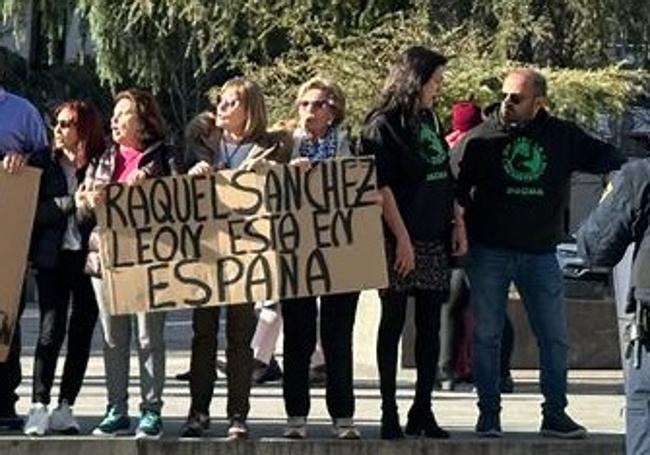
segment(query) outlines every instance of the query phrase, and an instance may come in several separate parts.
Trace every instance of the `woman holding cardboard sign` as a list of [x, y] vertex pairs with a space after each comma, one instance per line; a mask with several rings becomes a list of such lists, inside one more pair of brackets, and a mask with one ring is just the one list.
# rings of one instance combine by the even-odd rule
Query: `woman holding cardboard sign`
[[[306, 422], [310, 407], [309, 386], [309, 368], [317, 337], [317, 320], [320, 322], [320, 338], [325, 359], [327, 408], [332, 419], [334, 435], [340, 439], [358, 439], [361, 435], [353, 423], [354, 405], [353, 380], [352, 335], [359, 293], [354, 292], [283, 300], [282, 313], [284, 325], [284, 372], [283, 391], [288, 421], [284, 435], [289, 438], [302, 439], [307, 435]], [[301, 85], [295, 104], [298, 112], [298, 124], [293, 133], [294, 142], [292, 164], [307, 168], [317, 161], [350, 155], [349, 145], [341, 125], [345, 115], [345, 97], [339, 86], [324, 79], [314, 78]], [[320, 298], [320, 319], [317, 304], [317, 298]]]
[[[54, 109], [53, 153], [35, 155], [31, 163], [43, 170], [30, 249], [30, 259], [35, 270], [39, 296], [40, 322], [38, 340], [34, 356], [32, 405], [24, 431], [27, 435], [42, 435], [49, 431], [68, 433], [79, 433], [79, 425], [71, 412], [82, 384], [89, 358], [92, 337], [98, 314], [97, 305], [89, 276], [83, 272], [92, 225], [77, 220], [74, 193], [83, 181], [88, 163], [104, 151], [104, 141], [101, 120], [97, 109], [88, 102], [75, 100], [60, 104]], [[48, 408], [59, 352], [67, 334], [68, 338], [66, 355], [57, 407], [48, 414]]]
[[431, 399], [439, 350], [440, 306], [448, 299], [450, 267], [448, 253], [462, 254], [467, 246], [462, 217], [454, 219], [452, 182], [449, 170], [447, 150], [433, 107], [440, 94], [446, 58], [434, 51], [421, 47], [412, 47], [405, 51], [389, 72], [377, 107], [367, 116], [362, 135], [363, 152], [376, 156], [378, 185], [383, 196], [387, 262], [389, 269], [389, 287], [380, 293], [382, 310], [377, 347], [377, 354], [382, 402], [381, 436], [384, 440], [404, 438], [399, 422], [396, 400], [396, 374], [398, 345], [405, 320], [407, 296], [414, 296], [416, 333], [415, 354], [417, 373], [415, 398], [410, 410], [405, 431], [408, 435], [447, 439], [448, 433], [439, 427], [431, 410]]
[[[189, 175], [205, 175], [220, 169], [250, 168], [263, 161], [286, 162], [290, 155], [280, 136], [266, 133], [267, 121], [265, 104], [262, 92], [255, 82], [240, 78], [230, 79], [221, 89], [214, 119], [216, 127], [205, 140], [205, 144], [216, 144], [216, 150], [206, 147], [191, 147], [188, 152]], [[227, 416], [230, 421], [226, 436], [230, 439], [243, 439], [248, 437], [247, 416], [250, 408], [249, 401], [253, 360], [250, 344], [254, 320], [252, 303], [230, 305], [226, 308], [227, 316]], [[218, 329], [221, 309], [218, 305], [194, 310], [192, 350], [190, 369], [191, 406], [187, 420], [181, 430], [181, 437], [199, 437], [209, 428], [209, 409], [214, 387]], [[192, 130], [192, 125], [188, 125], [188, 133]]]
[[[108, 395], [108, 403], [105, 416], [92, 433], [96, 435], [113, 435], [130, 433], [130, 419], [128, 413], [128, 389], [130, 348], [132, 336], [136, 337], [140, 369], [141, 413], [136, 432], [137, 438], [159, 438], [163, 431], [161, 418], [162, 396], [165, 374], [165, 347], [163, 333], [166, 314], [150, 312], [131, 315], [109, 315], [103, 297], [98, 250], [98, 237], [96, 229], [91, 235], [90, 250], [86, 265], [88, 272], [92, 274], [92, 283], [99, 306], [104, 338], [104, 357]], [[178, 160], [174, 149], [165, 143], [165, 123], [155, 99], [150, 93], [137, 89], [130, 89], [117, 94], [111, 122], [113, 145], [89, 167], [83, 187], [77, 194], [77, 204], [87, 209], [88, 216], [92, 216], [92, 210], [103, 198], [102, 186], [113, 182], [136, 185], [148, 178], [170, 175], [177, 170]]]

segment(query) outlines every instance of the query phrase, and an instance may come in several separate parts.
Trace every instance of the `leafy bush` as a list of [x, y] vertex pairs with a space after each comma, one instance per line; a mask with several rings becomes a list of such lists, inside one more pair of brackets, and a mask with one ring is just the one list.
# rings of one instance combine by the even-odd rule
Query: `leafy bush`
[[[257, 81], [265, 88], [271, 119], [280, 120], [293, 116], [292, 105], [299, 85], [314, 75], [327, 77], [339, 83], [346, 93], [349, 108], [347, 123], [352, 132], [357, 132], [365, 115], [373, 105], [389, 68], [400, 52], [412, 45], [424, 45], [438, 50], [451, 58], [445, 77], [443, 96], [438, 107], [439, 112], [445, 119], [454, 101], [460, 99], [472, 99], [484, 106], [499, 99], [502, 80], [509, 70], [520, 65], [516, 62], [499, 60], [495, 57], [486, 57], [481, 39], [465, 26], [445, 31], [431, 32], [425, 19], [396, 15], [368, 33], [358, 34], [339, 39], [322, 24], [314, 23], [310, 26], [321, 35], [323, 44], [300, 48], [295, 47], [265, 66], [251, 61], [237, 62], [248, 77]], [[638, 71], [623, 71], [611, 66], [595, 70], [541, 68], [549, 81], [550, 108], [558, 116], [574, 119], [587, 126], [592, 125], [599, 114], [620, 114], [628, 103], [643, 90], [647, 75]]]

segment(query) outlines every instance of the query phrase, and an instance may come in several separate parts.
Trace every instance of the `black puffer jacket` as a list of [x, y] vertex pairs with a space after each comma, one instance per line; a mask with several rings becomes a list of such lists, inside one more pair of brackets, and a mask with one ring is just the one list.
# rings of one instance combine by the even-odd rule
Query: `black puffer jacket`
[[[51, 154], [43, 154], [33, 155], [29, 164], [42, 169], [37, 207], [35, 216], [30, 248], [30, 260], [35, 268], [52, 268], [57, 266], [69, 216], [76, 215], [74, 196], [68, 194], [68, 187], [64, 171], [55, 152]], [[92, 226], [88, 223], [78, 220], [82, 243], [82, 250], [87, 251], [88, 240]], [[77, 171], [77, 179], [79, 183], [83, 182], [85, 175], [85, 168]]]

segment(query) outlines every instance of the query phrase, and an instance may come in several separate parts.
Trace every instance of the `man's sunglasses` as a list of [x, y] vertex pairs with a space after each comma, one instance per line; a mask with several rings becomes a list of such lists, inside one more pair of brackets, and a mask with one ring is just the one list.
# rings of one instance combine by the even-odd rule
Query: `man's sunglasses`
[[[514, 93], [502, 93], [501, 95], [504, 102], [508, 101], [513, 105], [517, 105], [527, 99], [527, 97], [520, 94]], [[532, 98], [536, 98], [538, 96], [533, 94]]]

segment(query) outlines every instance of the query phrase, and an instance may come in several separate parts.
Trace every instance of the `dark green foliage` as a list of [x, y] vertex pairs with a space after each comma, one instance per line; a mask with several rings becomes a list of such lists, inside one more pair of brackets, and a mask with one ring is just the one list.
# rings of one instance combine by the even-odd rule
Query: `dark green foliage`
[[[639, 91], [641, 74], [621, 72], [614, 65], [624, 57], [635, 59], [635, 65], [648, 65], [648, 41], [650, 34], [650, 9], [646, 0], [188, 0], [0, 0], [2, 16], [18, 25], [26, 15], [27, 4], [42, 17], [40, 36], [47, 43], [48, 66], [61, 61], [56, 52], [74, 9], [82, 17], [94, 47], [96, 65], [89, 68], [114, 91], [134, 84], [153, 91], [161, 102], [171, 128], [178, 136], [186, 122], [206, 105], [208, 89], [241, 72], [262, 83], [268, 96], [272, 121], [292, 117], [291, 106], [298, 85], [314, 74], [323, 74], [341, 83], [348, 95], [350, 108], [349, 125], [356, 131], [364, 114], [372, 106], [388, 67], [399, 52], [409, 45], [425, 44], [454, 57], [449, 66], [444, 98], [438, 110], [445, 113], [454, 99], [472, 97], [482, 104], [495, 100], [504, 73], [518, 61], [541, 66], [550, 79], [552, 108], [556, 113], [590, 123], [599, 112], [618, 112]], [[33, 91], [64, 91], [45, 81], [37, 82], [46, 86]], [[35, 76], [29, 75], [30, 84], [36, 82]]]
[[5, 69], [5, 79], [4, 86], [9, 90], [25, 97], [34, 103], [37, 108], [47, 116], [58, 103], [71, 99], [87, 99], [92, 101], [98, 108], [103, 115], [107, 126], [112, 106], [112, 99], [109, 91], [101, 86], [97, 77], [93, 64], [82, 66], [71, 64], [58, 64], [46, 68], [30, 69], [24, 59], [18, 55], [0, 47], [0, 65]]

